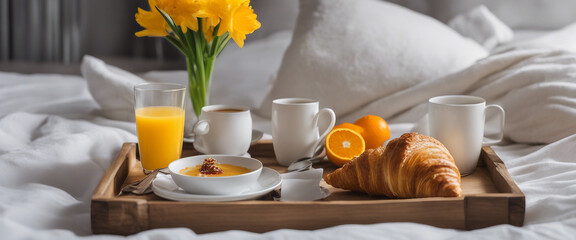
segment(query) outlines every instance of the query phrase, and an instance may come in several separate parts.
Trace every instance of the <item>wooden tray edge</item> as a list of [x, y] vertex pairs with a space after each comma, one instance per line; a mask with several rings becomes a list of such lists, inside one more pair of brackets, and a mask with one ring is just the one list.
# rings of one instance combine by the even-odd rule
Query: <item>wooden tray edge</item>
[[[483, 146], [481, 153], [481, 159], [483, 159], [491, 179], [500, 193], [494, 194], [482, 194], [466, 196], [466, 205], [475, 207], [466, 207], [466, 229], [477, 229], [495, 225], [495, 223], [508, 224], [516, 226], [522, 226], [524, 222], [525, 212], [525, 196], [510, 175], [505, 164], [490, 146]], [[506, 214], [500, 215], [504, 212], [494, 212], [493, 209], [507, 209]], [[488, 218], [497, 219], [496, 222], [486, 222]]]
[[499, 173], [494, 175], [492, 179], [498, 187], [498, 182], [502, 181], [506, 182], [504, 185], [509, 187], [510, 193], [516, 194], [508, 198], [508, 206], [510, 215], [508, 223], [515, 226], [523, 226], [525, 215], [526, 204], [525, 201], [525, 195], [518, 186], [511, 176], [505, 164], [501, 159], [494, 151], [490, 146], [486, 146], [484, 151], [482, 151], [482, 154], [486, 154], [488, 155], [487, 159], [490, 159], [495, 164], [495, 168], [488, 168], [489, 170], [493, 169]]
[[[108, 223], [116, 222], [124, 227], [115, 227], [113, 232], [117, 234], [128, 235], [149, 229], [148, 212], [148, 202], [143, 199], [118, 199], [114, 198], [119, 191], [115, 186], [121, 186], [128, 175], [130, 164], [129, 160], [131, 155], [135, 156], [136, 152], [136, 143], [124, 143], [117, 156], [104, 174], [92, 195], [90, 206], [91, 215], [91, 224], [92, 232], [96, 234], [103, 233], [110, 233]], [[123, 223], [135, 223], [126, 227], [128, 225]]]
[[110, 195], [110, 191], [115, 192], [115, 189], [110, 189], [111, 186], [114, 186], [113, 181], [119, 177], [125, 179], [128, 173], [127, 171], [119, 173], [122, 168], [128, 170], [126, 166], [122, 167], [122, 165], [128, 164], [126, 160], [129, 159], [129, 153], [134, 152], [135, 154], [135, 149], [136, 143], [124, 143], [120, 151], [115, 159], [106, 171], [102, 177], [99, 183], [95, 189], [92, 195], [92, 199], [107, 199]]
[[501, 192], [508, 192], [518, 194], [524, 196], [523, 192], [520, 189], [510, 175], [507, 168], [505, 164], [492, 148], [488, 146], [483, 146], [481, 153], [481, 159], [488, 159], [492, 161], [485, 161], [485, 163], [493, 180], [497, 187], [502, 188], [498, 190]]

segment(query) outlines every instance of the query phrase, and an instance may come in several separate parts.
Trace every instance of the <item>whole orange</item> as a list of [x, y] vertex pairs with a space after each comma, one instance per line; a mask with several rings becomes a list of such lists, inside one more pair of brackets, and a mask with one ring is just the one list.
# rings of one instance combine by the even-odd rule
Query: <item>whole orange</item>
[[366, 149], [378, 148], [376, 147], [382, 146], [383, 143], [390, 138], [390, 130], [388, 125], [386, 121], [382, 118], [378, 116], [374, 115], [367, 115], [357, 120], [354, 124], [364, 129], [361, 134], [365, 142]]
[[346, 128], [354, 131], [362, 135], [362, 134], [364, 131], [365, 130], [361, 127], [355, 124], [349, 123], [342, 123], [342, 124], [334, 126], [333, 129], [344, 128]]

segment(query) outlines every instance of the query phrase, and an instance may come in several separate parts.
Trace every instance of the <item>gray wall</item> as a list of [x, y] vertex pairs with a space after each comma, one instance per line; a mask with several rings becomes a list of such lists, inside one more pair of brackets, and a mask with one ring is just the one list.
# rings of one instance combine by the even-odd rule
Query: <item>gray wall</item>
[[179, 58], [178, 53], [161, 38], [136, 38], [133, 33], [141, 29], [133, 19], [138, 6], [146, 6], [148, 1], [140, 0], [0, 0], [0, 61], [28, 61], [73, 63], [80, 61], [82, 55], [87, 54], [103, 57], [113, 56], [122, 57], [153, 58]]

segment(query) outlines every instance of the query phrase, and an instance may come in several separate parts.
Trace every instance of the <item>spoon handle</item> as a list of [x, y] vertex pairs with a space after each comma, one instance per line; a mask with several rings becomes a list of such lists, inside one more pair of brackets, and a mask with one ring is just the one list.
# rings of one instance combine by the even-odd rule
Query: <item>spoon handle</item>
[[137, 195], [141, 195], [149, 193], [152, 191], [151, 187], [150, 187], [152, 182], [155, 178], [158, 173], [164, 170], [163, 168], [159, 169], [152, 170], [154, 171], [150, 173], [146, 176], [146, 177], [141, 180], [134, 182], [123, 187], [119, 195], [123, 193], [124, 192], [132, 193]]

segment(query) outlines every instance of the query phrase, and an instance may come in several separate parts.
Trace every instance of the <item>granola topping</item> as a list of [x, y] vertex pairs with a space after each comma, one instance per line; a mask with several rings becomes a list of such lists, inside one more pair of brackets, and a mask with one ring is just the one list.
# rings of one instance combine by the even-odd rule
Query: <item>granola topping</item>
[[218, 164], [218, 161], [213, 158], [208, 158], [206, 159], [205, 159], [200, 169], [200, 174], [205, 175], [215, 175], [223, 173], [223, 170], [217, 166], [215, 165]]

